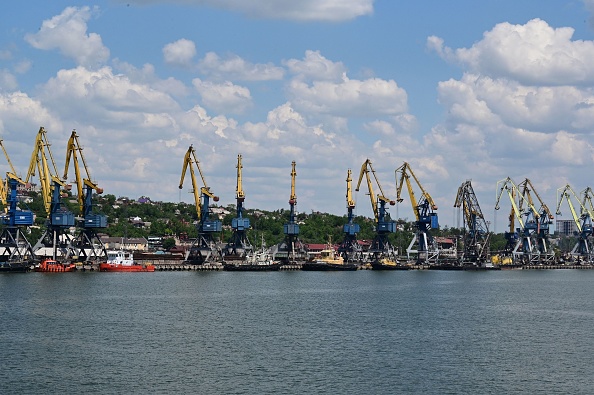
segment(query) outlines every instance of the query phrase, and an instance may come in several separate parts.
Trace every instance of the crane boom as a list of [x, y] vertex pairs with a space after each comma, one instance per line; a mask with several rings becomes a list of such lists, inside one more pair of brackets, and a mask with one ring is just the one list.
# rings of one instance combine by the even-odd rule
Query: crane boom
[[[208, 210], [208, 207], [203, 207], [201, 200], [201, 195], [208, 198], [213, 198], [214, 201], [219, 201], [218, 197], [213, 194], [207, 185], [199, 162], [196, 156], [194, 147], [191, 144], [185, 155], [183, 164], [181, 177], [179, 185], [179, 189], [183, 189], [183, 183], [185, 178], [186, 170], [189, 169], [190, 173], [195, 203], [198, 219], [198, 221], [201, 221]], [[203, 184], [203, 187], [199, 188], [196, 179], [194, 166], [197, 168]]]

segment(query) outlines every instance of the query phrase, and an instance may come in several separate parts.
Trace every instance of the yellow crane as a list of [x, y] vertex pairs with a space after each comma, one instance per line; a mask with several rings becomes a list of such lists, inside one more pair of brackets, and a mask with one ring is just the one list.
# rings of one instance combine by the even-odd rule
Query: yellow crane
[[513, 231], [510, 227], [510, 232], [506, 232], [505, 236], [508, 245], [507, 249], [510, 250], [512, 245], [515, 244], [511, 252], [514, 259], [514, 263], [535, 263], [540, 260], [540, 252], [535, 248], [535, 244], [532, 238], [538, 233], [540, 214], [529, 199], [528, 195], [525, 195], [509, 176], [505, 179], [497, 182], [495, 210], [499, 210], [501, 198], [505, 190], [510, 200], [512, 210], [520, 226]]
[[[416, 231], [410, 244], [407, 249], [407, 255], [416, 254], [418, 262], [423, 261], [427, 263], [437, 263], [439, 256], [439, 251], [437, 244], [429, 230], [439, 228], [438, 222], [437, 206], [431, 196], [423, 187], [408, 163], [404, 162], [400, 167], [395, 170], [397, 186], [397, 200], [400, 204], [403, 200], [401, 196], [404, 184], [406, 184], [410, 201], [416, 220], [415, 225]], [[417, 201], [414, 191], [411, 179], [412, 178], [421, 192], [421, 196]], [[417, 248], [414, 248], [415, 244]]]
[[487, 222], [484, 217], [470, 180], [467, 180], [459, 186], [454, 206], [456, 208], [461, 208], [463, 213], [464, 219], [463, 255], [462, 260], [466, 263], [470, 263], [476, 265], [485, 265], [489, 261], [490, 243], [490, 235]]
[[[90, 173], [83, 154], [83, 149], [79, 142], [78, 135], [74, 129], [67, 143], [66, 152], [66, 156], [63, 179], [66, 183], [71, 160], [73, 164], [75, 176], [75, 181], [77, 188], [77, 199], [79, 206], [80, 223], [81, 227], [80, 231], [77, 236], [72, 242], [73, 249], [76, 250], [77, 259], [81, 261], [98, 263], [107, 259], [107, 252], [96, 231], [98, 229], [107, 227], [107, 218], [105, 215], [93, 213], [93, 193], [102, 194], [104, 190], [91, 180]], [[79, 158], [83, 165], [85, 177], [83, 176], [79, 162]]]
[[[538, 193], [530, 180], [527, 178], [518, 185], [524, 199], [520, 201], [519, 209], [522, 210], [522, 203], [525, 201], [528, 205], [527, 217], [529, 220], [531, 215], [536, 223], [536, 229], [533, 233], [536, 238], [536, 245], [535, 252], [537, 255], [533, 260], [539, 263], [551, 263], [555, 258], [554, 253], [549, 240], [549, 227], [553, 222], [554, 217], [546, 204]], [[534, 194], [540, 205], [537, 210], [532, 194]]]
[[[215, 220], [209, 219], [210, 210], [209, 206], [211, 197], [216, 203], [219, 199], [210, 189], [206, 183], [201, 167], [196, 155], [194, 147], [191, 144], [184, 157], [181, 177], [179, 185], [179, 189], [183, 189], [183, 184], [187, 170], [189, 168], [192, 185], [192, 190], [196, 207], [198, 236], [192, 245], [186, 256], [186, 261], [192, 264], [198, 264], [211, 263], [221, 259], [222, 255], [220, 250], [216, 245], [214, 234], [222, 231], [222, 224], [220, 220]], [[194, 168], [197, 169], [202, 181], [202, 187], [199, 187]]]
[[[389, 218], [387, 211], [386, 204], [395, 205], [395, 202], [386, 196], [380, 184], [370, 159], [366, 159], [361, 168], [357, 185], [355, 190], [359, 191], [364, 176], [367, 182], [368, 193], [373, 211], [375, 220], [376, 233], [369, 250], [372, 261], [371, 263], [374, 268], [380, 269], [385, 267], [385, 263], [394, 264], [397, 260], [396, 252], [389, 240], [389, 235], [396, 232], [396, 223]], [[373, 188], [372, 176], [380, 192], [376, 195]]]
[[4, 180], [0, 179], [0, 199], [4, 207], [4, 214], [1, 221], [3, 226], [0, 236], [0, 266], [8, 265], [11, 269], [15, 267], [22, 268], [30, 265], [34, 258], [33, 248], [20, 228], [33, 225], [34, 221], [34, 216], [31, 210], [22, 210], [18, 208], [18, 186], [25, 183], [17, 174], [2, 140], [0, 140], [0, 145], [9, 166], [10, 170], [6, 172], [6, 177]]
[[355, 223], [354, 222], [354, 216], [353, 212], [355, 208], [355, 203], [352, 192], [352, 186], [351, 169], [348, 169], [346, 181], [347, 185], [346, 193], [347, 223], [343, 225], [343, 230], [344, 236], [342, 242], [338, 248], [338, 252], [346, 262], [353, 261], [362, 261], [362, 249], [357, 240], [357, 235], [360, 231], [360, 225]]
[[[561, 204], [566, 201], [575, 224], [577, 231], [578, 240], [570, 254], [572, 257], [585, 260], [590, 263], [592, 260], [591, 248], [589, 238], [593, 232], [592, 218], [593, 212], [586, 207], [586, 203], [589, 199], [590, 192], [588, 188], [582, 192], [584, 198], [582, 202], [578, 196], [568, 183], [566, 186], [557, 190], [557, 205], [556, 214], [561, 216]], [[572, 200], [576, 201], [580, 208], [580, 214], [577, 213]]]
[[242, 171], [243, 167], [242, 162], [242, 156], [240, 153], [237, 158], [236, 206], [237, 215], [234, 219], [233, 217], [231, 226], [233, 232], [224, 252], [224, 259], [227, 260], [237, 258], [243, 258], [249, 255], [253, 252], [253, 248], [247, 237], [247, 230], [250, 229], [250, 222], [249, 218], [244, 218], [243, 213], [244, 209], [243, 204], [245, 200], [245, 195], [242, 183]]
[[74, 214], [63, 205], [61, 200], [62, 196], [62, 188], [69, 190], [70, 186], [63, 182], [57, 175], [57, 168], [51, 152], [45, 129], [41, 126], [36, 137], [29, 167], [25, 182], [29, 182], [32, 176], [37, 173], [40, 183], [41, 189], [41, 193], [47, 215], [46, 231], [33, 248], [36, 253], [41, 247], [52, 248], [52, 258], [56, 259], [59, 251], [62, 257], [71, 256], [76, 254], [72, 250], [70, 233], [64, 231], [75, 225], [75, 221]]
[[306, 253], [304, 248], [298, 237], [300, 229], [296, 219], [295, 207], [297, 203], [296, 186], [296, 178], [297, 174], [296, 169], [296, 162], [292, 160], [291, 167], [291, 186], [289, 202], [290, 207], [289, 218], [288, 222], [283, 225], [283, 231], [285, 235], [284, 240], [276, 246], [276, 251], [273, 255], [274, 258], [279, 260], [284, 263], [294, 262], [306, 259]]

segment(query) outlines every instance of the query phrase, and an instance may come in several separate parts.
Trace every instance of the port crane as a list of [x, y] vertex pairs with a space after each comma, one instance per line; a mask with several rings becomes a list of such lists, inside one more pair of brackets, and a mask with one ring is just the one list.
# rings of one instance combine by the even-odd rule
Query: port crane
[[[577, 229], [576, 235], [578, 239], [570, 254], [572, 258], [591, 263], [593, 257], [589, 239], [593, 232], [592, 217], [594, 214], [593, 210], [587, 208], [587, 202], [589, 201], [591, 205], [591, 190], [588, 186], [582, 193], [583, 199], [582, 201], [568, 183], [566, 186], [557, 190], [557, 205], [556, 214], [561, 216], [561, 204], [566, 201]], [[576, 201], [580, 208], [580, 213], [578, 214], [572, 201], [572, 199]]]
[[[393, 263], [397, 262], [397, 256], [396, 251], [389, 240], [389, 235], [396, 232], [396, 225], [395, 221], [391, 220], [387, 211], [386, 204], [395, 205], [395, 201], [389, 199], [384, 193], [370, 160], [368, 158], [362, 165], [356, 189], [358, 192], [364, 176], [366, 178], [368, 190], [375, 221], [375, 235], [373, 240], [369, 249], [369, 253], [372, 265], [378, 268], [382, 267], [382, 261], [387, 260]], [[375, 195], [371, 176], [372, 174], [380, 193]]]
[[[220, 220], [215, 220], [210, 218], [210, 210], [209, 206], [211, 197], [216, 202], [220, 199], [210, 189], [207, 185], [199, 162], [196, 156], [194, 147], [191, 144], [185, 155], [183, 164], [181, 177], [179, 185], [179, 189], [183, 189], [183, 183], [187, 169], [189, 168], [192, 185], [192, 192], [194, 196], [197, 216], [197, 226], [198, 236], [194, 241], [186, 254], [185, 261], [191, 264], [202, 264], [219, 262], [222, 257], [221, 251], [217, 246], [215, 238], [215, 233], [222, 231], [222, 224]], [[202, 180], [202, 186], [200, 189], [197, 182], [194, 168], [196, 168]]]
[[273, 259], [278, 259], [284, 263], [290, 263], [306, 259], [307, 254], [302, 243], [301, 242], [298, 237], [299, 233], [299, 225], [296, 220], [295, 207], [297, 203], [297, 198], [295, 190], [296, 172], [296, 162], [292, 160], [291, 181], [291, 192], [289, 202], [290, 209], [289, 216], [289, 221], [283, 225], [283, 230], [285, 237], [281, 243], [275, 246], [275, 250], [273, 252]]
[[[411, 254], [415, 254], [419, 263], [437, 264], [439, 257], [439, 250], [436, 242], [430, 231], [439, 227], [438, 223], [437, 206], [429, 193], [425, 190], [407, 162], [405, 162], [399, 167], [395, 171], [397, 186], [397, 202], [400, 203], [404, 200], [401, 196], [402, 190], [405, 183], [408, 191], [410, 201], [415, 217], [415, 224], [416, 232], [407, 249], [407, 253], [409, 260]], [[421, 192], [421, 196], [417, 201], [410, 178], [414, 180]]]
[[[65, 167], [62, 180], [67, 181], [70, 162], [72, 161], [75, 173], [75, 181], [77, 188], [77, 198], [79, 209], [79, 216], [77, 219], [80, 230], [72, 242], [72, 246], [75, 251], [76, 255], [74, 259], [91, 263], [98, 263], [107, 259], [107, 252], [97, 233], [97, 229], [102, 229], [107, 227], [107, 216], [93, 212], [93, 193], [102, 194], [103, 190], [91, 178], [90, 173], [83, 154], [83, 149], [79, 142], [77, 132], [73, 130], [67, 143]], [[79, 158], [83, 166], [84, 172], [86, 176], [84, 179], [79, 164]]]
[[38, 175], [41, 188], [41, 193], [44, 203], [44, 207], [47, 214], [46, 229], [33, 248], [35, 254], [49, 256], [46, 249], [51, 248], [51, 258], [56, 259], [59, 257], [73, 256], [77, 253], [72, 250], [72, 237], [68, 230], [75, 225], [75, 216], [62, 202], [62, 193], [70, 190], [71, 186], [62, 181], [57, 175], [57, 168], [51, 152], [45, 129], [40, 126], [35, 142], [28, 171], [25, 182], [29, 182], [32, 176]]
[[346, 196], [347, 216], [347, 223], [343, 225], [343, 233], [344, 235], [343, 240], [338, 249], [338, 253], [342, 256], [345, 262], [356, 261], [363, 261], [363, 254], [362, 249], [357, 240], [357, 235], [360, 231], [360, 225], [355, 223], [354, 222], [354, 216], [353, 212], [356, 206], [352, 193], [352, 186], [351, 169], [348, 169], [346, 182], [347, 182]]
[[[518, 185], [523, 197], [520, 201], [519, 209], [522, 210], [524, 202], [527, 202], [529, 208], [527, 212], [528, 217], [533, 216], [536, 223], [536, 228], [533, 232], [533, 235], [536, 239], [535, 252], [537, 256], [538, 263], [552, 263], [555, 258], [554, 253], [549, 238], [549, 227], [553, 222], [554, 216], [535, 189], [530, 179], [527, 178]], [[540, 205], [537, 209], [532, 194], [536, 197]]]
[[539, 263], [541, 258], [540, 253], [534, 242], [533, 237], [538, 234], [540, 223], [540, 213], [522, 192], [518, 186], [509, 176], [506, 179], [498, 181], [497, 185], [495, 210], [499, 210], [501, 198], [505, 190], [510, 200], [513, 214], [519, 225], [514, 232], [513, 225], [514, 223], [510, 215], [510, 231], [505, 234], [508, 244], [510, 244], [515, 241], [515, 245], [512, 251], [514, 263]]
[[242, 157], [239, 153], [237, 160], [237, 179], [236, 190], [237, 216], [232, 219], [232, 229], [233, 233], [230, 240], [227, 245], [224, 252], [225, 257], [242, 259], [253, 252], [253, 248], [247, 236], [247, 230], [251, 228], [249, 218], [244, 218], [243, 213], [244, 209], [243, 204], [245, 200], [245, 194], [242, 185]]
[[488, 223], [485, 219], [472, 186], [471, 181], [467, 180], [461, 184], [458, 190], [454, 205], [454, 207], [462, 210], [464, 224], [463, 249], [462, 262], [478, 266], [484, 266], [489, 262], [490, 254], [490, 235], [488, 227]]
[[27, 264], [33, 262], [34, 258], [33, 248], [23, 232], [22, 229], [34, 224], [34, 216], [31, 210], [19, 210], [18, 203], [18, 186], [26, 184], [17, 174], [4, 145], [3, 140], [0, 140], [0, 144], [10, 169], [6, 174], [5, 180], [0, 180], [0, 199], [4, 207], [4, 213], [1, 218], [1, 222], [3, 227], [0, 237], [0, 264]]

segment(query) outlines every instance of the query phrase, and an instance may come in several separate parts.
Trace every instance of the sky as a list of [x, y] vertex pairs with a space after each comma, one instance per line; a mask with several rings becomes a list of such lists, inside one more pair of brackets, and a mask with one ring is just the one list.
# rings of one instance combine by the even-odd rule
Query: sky
[[[470, 179], [482, 210], [495, 232], [506, 230], [511, 203], [504, 195], [496, 212], [497, 182], [510, 176], [517, 184], [528, 178], [553, 213], [557, 205], [557, 189], [569, 184], [578, 192], [593, 184], [594, 150], [594, 0], [470, 0], [405, 2], [389, 0], [150, 0], [50, 1], [7, 1], [0, 16], [0, 137], [19, 175], [26, 177], [36, 134], [44, 126], [61, 177], [69, 135], [76, 129], [93, 180], [109, 194], [134, 198], [147, 196], [156, 201], [193, 203], [189, 175], [179, 190], [183, 158], [191, 144], [195, 149], [206, 183], [222, 205], [235, 203], [237, 155], [241, 154], [245, 207], [268, 210], [289, 209], [292, 161], [296, 162], [297, 211], [346, 214], [346, 172], [351, 169], [355, 189], [363, 163], [370, 158], [379, 184], [373, 183], [374, 192], [396, 200], [396, 169], [407, 161], [423, 187], [436, 202], [441, 226], [463, 226], [458, 211], [453, 207], [459, 185]], [[356, 193], [356, 216], [374, 216], [365, 180]], [[411, 203], [403, 190], [403, 201], [390, 209], [391, 218], [414, 219]], [[0, 170], [9, 170], [5, 161], [0, 161]], [[572, 219], [562, 205], [563, 219]]]

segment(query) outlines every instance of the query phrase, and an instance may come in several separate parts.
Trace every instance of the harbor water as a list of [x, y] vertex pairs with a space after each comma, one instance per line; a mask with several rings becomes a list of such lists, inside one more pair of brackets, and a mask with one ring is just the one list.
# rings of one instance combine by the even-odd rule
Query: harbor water
[[83, 393], [306, 394], [594, 394], [594, 270], [513, 270], [478, 272], [427, 271], [287, 272], [198, 272], [100, 273], [96, 272], [0, 274], [0, 343], [1, 349], [0, 394]]

